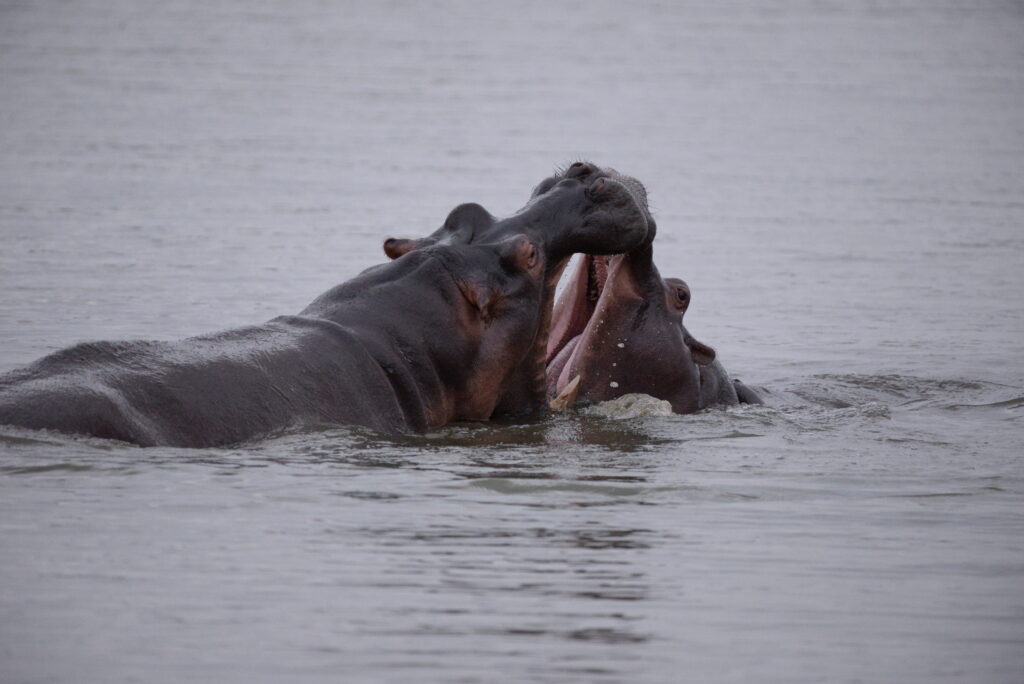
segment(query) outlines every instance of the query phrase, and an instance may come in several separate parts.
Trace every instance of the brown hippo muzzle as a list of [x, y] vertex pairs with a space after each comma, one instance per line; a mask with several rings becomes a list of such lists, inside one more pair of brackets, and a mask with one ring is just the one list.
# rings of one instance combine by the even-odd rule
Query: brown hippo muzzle
[[649, 245], [638, 250], [610, 257], [584, 255], [555, 308], [548, 348], [548, 390], [553, 409], [571, 406], [578, 400], [588, 403], [610, 400], [629, 393], [642, 393], [669, 401], [675, 413], [691, 413], [701, 408], [699, 367], [711, 364], [715, 357], [715, 351], [691, 337], [681, 322], [690, 300], [689, 288], [682, 280], [662, 279], [652, 259], [652, 251]]
[[679, 278], [660, 278], [649, 246], [618, 256], [583, 255], [555, 307], [548, 347], [547, 385], [552, 408], [561, 409], [580, 403], [602, 402], [632, 393], [647, 394], [670, 402], [675, 413], [688, 413], [716, 406], [764, 403], [757, 393], [738, 380], [731, 379], [711, 348], [692, 338], [682, 319], [692, 300], [689, 286]]

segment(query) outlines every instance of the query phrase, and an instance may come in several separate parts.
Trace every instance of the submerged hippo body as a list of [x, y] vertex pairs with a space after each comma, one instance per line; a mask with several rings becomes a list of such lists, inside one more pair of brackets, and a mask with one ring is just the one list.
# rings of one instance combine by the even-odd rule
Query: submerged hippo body
[[761, 402], [757, 395], [739, 382], [731, 380], [712, 349], [693, 338], [682, 322], [691, 299], [689, 287], [681, 279], [663, 279], [654, 264], [651, 245], [609, 259], [585, 254], [555, 308], [548, 348], [548, 388], [556, 406], [606, 401], [631, 393], [647, 394], [670, 402], [675, 413], [688, 414], [709, 407]]
[[437, 247], [373, 270], [325, 293], [297, 316], [278, 317], [264, 324], [170, 342], [102, 342], [74, 345], [0, 377], [0, 424], [90, 435], [146, 445], [210, 446], [234, 443], [302, 423], [356, 424], [390, 433], [423, 430], [455, 420], [481, 420], [490, 417], [502, 384], [536, 335], [543, 264], [534, 243], [523, 237], [492, 247]]

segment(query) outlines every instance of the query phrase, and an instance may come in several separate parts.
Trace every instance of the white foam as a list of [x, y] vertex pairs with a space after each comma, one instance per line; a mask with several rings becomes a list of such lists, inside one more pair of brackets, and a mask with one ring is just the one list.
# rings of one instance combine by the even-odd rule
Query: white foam
[[622, 420], [650, 416], [668, 416], [673, 414], [671, 405], [668, 401], [658, 399], [649, 395], [638, 393], [631, 393], [587, 408], [583, 412], [592, 415], [598, 415], [603, 417]]

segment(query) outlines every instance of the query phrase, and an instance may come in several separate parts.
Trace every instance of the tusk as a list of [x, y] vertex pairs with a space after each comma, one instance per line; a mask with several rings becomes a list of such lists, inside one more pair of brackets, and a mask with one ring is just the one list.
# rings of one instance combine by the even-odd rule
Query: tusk
[[572, 407], [576, 400], [578, 394], [581, 375], [576, 375], [565, 387], [549, 404], [550, 410], [564, 410]]

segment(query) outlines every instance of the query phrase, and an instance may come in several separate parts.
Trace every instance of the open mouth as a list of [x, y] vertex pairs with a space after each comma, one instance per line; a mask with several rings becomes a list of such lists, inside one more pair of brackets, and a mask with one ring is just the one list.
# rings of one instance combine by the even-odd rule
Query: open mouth
[[583, 254], [568, 282], [565, 289], [555, 304], [548, 341], [546, 363], [547, 389], [551, 408], [559, 409], [571, 406], [575, 401], [581, 378], [572, 374], [573, 362], [603, 296], [610, 276], [622, 262], [625, 255], [599, 255]]

